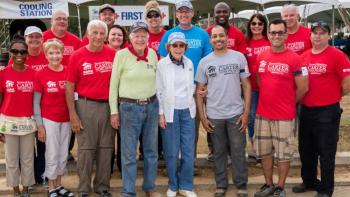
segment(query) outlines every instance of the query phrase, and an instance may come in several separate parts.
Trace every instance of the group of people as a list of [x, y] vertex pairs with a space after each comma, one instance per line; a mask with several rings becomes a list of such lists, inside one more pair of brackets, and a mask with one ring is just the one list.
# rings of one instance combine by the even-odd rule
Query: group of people
[[[13, 39], [9, 47], [11, 59], [7, 67], [0, 72], [1, 111], [0, 118], [0, 138], [5, 144], [7, 186], [13, 187], [15, 197], [30, 197], [28, 187], [35, 184], [35, 172], [48, 179], [48, 197], [75, 195], [63, 186], [61, 179], [65, 173], [71, 137], [75, 133], [78, 147], [77, 160], [77, 172], [79, 177], [78, 196], [85, 197], [93, 192], [102, 197], [112, 196], [110, 192], [110, 180], [116, 154], [118, 168], [122, 176], [122, 187], [121, 196], [136, 196], [137, 156], [138, 141], [142, 141], [143, 169], [143, 180], [142, 189], [148, 197], [163, 197], [156, 189], [158, 146], [162, 147], [169, 182], [166, 197], [175, 197], [178, 193], [187, 197], [196, 197], [193, 180], [195, 168], [196, 148], [200, 122], [208, 135], [209, 159], [213, 161], [216, 186], [214, 197], [224, 197], [228, 188], [227, 156], [232, 160], [233, 183], [237, 189], [236, 196], [248, 197], [248, 169], [246, 159], [246, 129], [249, 134], [249, 141], [254, 148], [256, 157], [261, 161], [265, 184], [255, 193], [255, 197], [275, 196], [282, 197], [287, 196], [284, 188], [290, 164], [296, 149], [296, 137], [298, 132], [302, 182], [291, 189], [295, 194], [316, 189], [316, 197], [329, 197], [333, 194], [335, 161], [341, 112], [339, 103], [342, 97], [350, 91], [350, 64], [346, 55], [328, 44], [331, 33], [329, 25], [321, 21], [312, 24], [310, 30], [300, 24], [296, 5], [284, 5], [280, 18], [269, 23], [262, 14], [254, 14], [248, 22], [246, 37], [236, 26], [228, 24], [231, 9], [227, 3], [221, 2], [214, 7], [215, 23], [205, 31], [191, 23], [194, 13], [192, 3], [187, 0], [178, 1], [175, 6], [179, 24], [168, 32], [161, 27], [162, 15], [158, 3], [152, 0], [145, 5], [146, 22], [136, 22], [130, 27], [128, 36], [124, 27], [115, 24], [115, 9], [107, 3], [99, 7], [99, 19], [90, 21], [83, 41], [67, 31], [67, 14], [56, 10], [51, 20], [52, 28], [44, 32], [34, 26], [27, 27], [24, 33], [24, 40], [18, 36]], [[36, 155], [42, 154], [44, 169], [34, 169], [34, 150], [35, 138], [37, 142]], [[278, 183], [273, 183], [273, 161], [277, 161]], [[321, 180], [317, 179], [318, 159], [321, 167]], [[91, 184], [94, 164], [96, 164], [95, 175]], [[21, 182], [23, 190], [18, 187]]]

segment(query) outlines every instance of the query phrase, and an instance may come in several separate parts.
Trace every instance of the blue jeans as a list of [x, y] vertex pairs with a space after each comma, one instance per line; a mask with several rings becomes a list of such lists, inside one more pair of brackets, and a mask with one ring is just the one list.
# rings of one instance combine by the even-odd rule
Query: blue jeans
[[248, 127], [248, 132], [250, 140], [252, 140], [254, 135], [254, 125], [256, 113], [257, 106], [258, 104], [259, 92], [257, 91], [252, 91], [251, 103], [250, 114], [249, 112]]
[[[173, 123], [167, 122], [167, 127], [162, 132], [163, 148], [164, 156], [166, 163], [168, 177], [169, 179], [168, 186], [172, 191], [183, 190], [193, 190], [193, 179], [194, 157], [195, 127], [195, 119], [191, 118], [189, 109], [177, 110], [175, 108]], [[177, 164], [179, 153], [181, 153], [180, 165], [178, 168]]]
[[136, 196], [136, 192], [135, 185], [137, 173], [137, 168], [136, 155], [139, 136], [142, 135], [143, 145], [144, 164], [143, 179], [143, 191], [155, 191], [155, 182], [157, 174], [157, 166], [158, 154], [157, 150], [158, 146], [158, 112], [159, 108], [157, 98], [154, 101], [146, 105], [141, 105], [134, 103], [128, 103], [124, 102], [120, 103], [119, 109], [121, 125], [120, 129], [121, 139], [121, 143], [122, 175], [123, 186], [122, 193], [125, 196]]

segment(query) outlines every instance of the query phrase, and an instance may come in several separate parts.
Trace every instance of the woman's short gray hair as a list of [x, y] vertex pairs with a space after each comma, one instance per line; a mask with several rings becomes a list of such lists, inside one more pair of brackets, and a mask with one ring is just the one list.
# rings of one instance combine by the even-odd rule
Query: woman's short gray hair
[[103, 27], [105, 30], [105, 36], [107, 39], [108, 33], [108, 28], [107, 26], [103, 21], [99, 20], [93, 20], [89, 22], [87, 26], [87, 31], [88, 35], [90, 31], [91, 32], [93, 28], [98, 27]]

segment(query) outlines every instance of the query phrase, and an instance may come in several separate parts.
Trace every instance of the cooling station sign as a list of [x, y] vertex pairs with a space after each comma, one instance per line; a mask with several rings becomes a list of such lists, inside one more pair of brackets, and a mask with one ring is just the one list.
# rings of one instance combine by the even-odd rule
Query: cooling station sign
[[47, 18], [51, 18], [53, 13], [58, 10], [60, 10], [68, 14], [68, 3], [67, 1], [59, 0], [53, 0], [24, 2], [11, 0], [3, 0], [1, 1], [0, 2], [0, 18], [7, 19], [30, 19]]

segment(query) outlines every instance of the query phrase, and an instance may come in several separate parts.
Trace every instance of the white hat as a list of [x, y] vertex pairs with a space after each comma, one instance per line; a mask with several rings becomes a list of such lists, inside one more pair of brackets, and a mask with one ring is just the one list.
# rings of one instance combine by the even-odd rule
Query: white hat
[[40, 33], [38, 34], [42, 35], [42, 33], [41, 29], [35, 26], [29, 26], [25, 29], [24, 36], [25, 36], [29, 35], [33, 33]]

